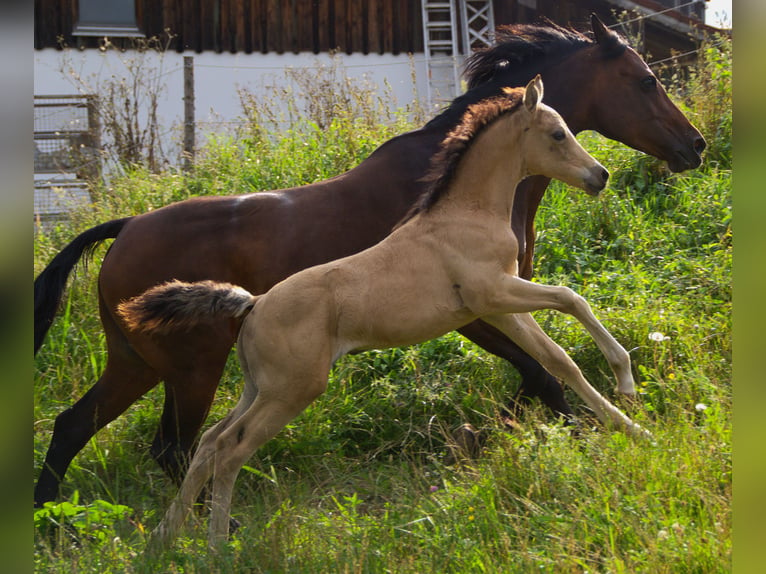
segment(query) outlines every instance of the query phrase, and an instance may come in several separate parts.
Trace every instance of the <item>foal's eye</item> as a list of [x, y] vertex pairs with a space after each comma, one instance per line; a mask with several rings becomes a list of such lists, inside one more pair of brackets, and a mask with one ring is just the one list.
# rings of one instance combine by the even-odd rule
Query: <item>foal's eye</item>
[[648, 91], [656, 88], [657, 82], [656, 78], [653, 76], [648, 76], [643, 78], [640, 82], [642, 89]]
[[557, 141], [561, 141], [565, 139], [566, 135], [564, 131], [562, 130], [556, 130], [552, 135], [553, 138]]

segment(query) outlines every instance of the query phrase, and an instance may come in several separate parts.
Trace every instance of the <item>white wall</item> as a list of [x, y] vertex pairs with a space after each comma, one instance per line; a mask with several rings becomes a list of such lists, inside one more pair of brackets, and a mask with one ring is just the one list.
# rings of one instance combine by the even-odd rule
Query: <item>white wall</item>
[[[199, 136], [209, 131], [220, 131], [242, 116], [237, 89], [242, 88], [255, 93], [273, 93], [269, 86], [288, 86], [290, 81], [284, 69], [315, 69], [321, 65], [330, 68], [334, 65], [348, 76], [377, 84], [382, 95], [387, 83], [396, 105], [402, 107], [412, 103], [417, 96], [423, 102], [426, 95], [424, 54], [410, 56], [345, 54], [333, 56], [326, 54], [237, 54], [150, 52], [142, 56], [126, 52], [70, 49], [63, 51], [48, 49], [34, 52], [34, 95], [75, 94], [82, 92], [98, 93], [106, 81], [129, 77], [129, 69], [139, 69], [142, 81], [153, 82], [160, 88], [159, 115], [165, 145], [180, 147], [183, 112], [183, 55], [190, 55], [194, 57], [195, 113], [198, 130], [197, 144], [204, 140]], [[413, 67], [417, 80], [413, 86]]]

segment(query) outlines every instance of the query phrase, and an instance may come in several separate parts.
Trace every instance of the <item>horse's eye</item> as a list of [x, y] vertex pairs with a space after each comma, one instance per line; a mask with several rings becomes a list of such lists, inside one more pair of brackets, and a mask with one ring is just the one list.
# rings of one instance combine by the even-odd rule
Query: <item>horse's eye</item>
[[657, 82], [656, 78], [653, 76], [648, 76], [643, 78], [640, 82], [642, 88], [646, 91], [652, 90], [652, 89], [656, 88]]
[[564, 131], [562, 130], [556, 130], [552, 135], [553, 138], [557, 141], [561, 141], [565, 139], [566, 135]]

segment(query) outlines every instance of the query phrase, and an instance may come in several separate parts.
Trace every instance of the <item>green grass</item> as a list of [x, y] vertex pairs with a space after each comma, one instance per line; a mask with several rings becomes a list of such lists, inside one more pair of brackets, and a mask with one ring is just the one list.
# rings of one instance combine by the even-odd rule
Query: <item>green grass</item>
[[[327, 393], [256, 454], [239, 476], [232, 510], [243, 525], [221, 556], [209, 557], [206, 548], [206, 512], [195, 513], [172, 551], [159, 558], [144, 556], [145, 533], [156, 525], [176, 491], [148, 454], [163, 400], [161, 387], [153, 390], [94, 438], [75, 460], [62, 486], [65, 503], [37, 516], [34, 549], [35, 571], [120, 572], [727, 572], [731, 561], [731, 150], [720, 86], [701, 93], [697, 86], [719, 86], [723, 72], [716, 52], [701, 68], [688, 112], [709, 139], [711, 160], [696, 172], [670, 175], [655, 161], [598, 136], [583, 134], [582, 141], [612, 172], [612, 185], [597, 200], [557, 183], [550, 187], [539, 213], [535, 281], [568, 285], [586, 297], [606, 326], [631, 353], [640, 393], [638, 402], [619, 404], [654, 435], [654, 441], [632, 441], [599, 425], [573, 393], [567, 394], [583, 420], [576, 438], [536, 403], [521, 417], [517, 430], [504, 426], [498, 414], [519, 380], [512, 368], [454, 333], [416, 347], [371, 352], [345, 358], [335, 366]], [[407, 129], [402, 117], [387, 117], [382, 124], [356, 109], [354, 118], [340, 113], [328, 125], [309, 120], [295, 123], [278, 137], [255, 123], [236, 137], [210, 139], [193, 175], [175, 173], [149, 174], [137, 168], [98, 192], [95, 207], [75, 214], [72, 222], [35, 239], [35, 266], [38, 273], [64, 243], [80, 231], [102, 221], [199, 194], [228, 194], [295, 185], [336, 175], [364, 159], [379, 143]], [[97, 258], [88, 270], [80, 269], [70, 287], [65, 304], [36, 360], [34, 451], [35, 478], [51, 438], [54, 417], [88, 390], [104, 366], [105, 352], [96, 309]], [[548, 333], [568, 351], [594, 385], [612, 399], [614, 382], [604, 359], [580, 324], [562, 314], [541, 312], [535, 315]], [[242, 385], [238, 367], [232, 355], [207, 424], [219, 419], [234, 405]], [[484, 447], [478, 459], [455, 458], [453, 430], [468, 421], [480, 430]]]

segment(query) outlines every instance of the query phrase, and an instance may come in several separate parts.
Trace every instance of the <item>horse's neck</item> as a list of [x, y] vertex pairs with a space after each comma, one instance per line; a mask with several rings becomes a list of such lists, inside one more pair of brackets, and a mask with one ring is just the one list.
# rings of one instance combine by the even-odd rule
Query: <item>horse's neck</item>
[[561, 116], [574, 134], [587, 130], [596, 129], [596, 119], [593, 112], [597, 108], [592, 101], [594, 90], [587, 82], [592, 81], [593, 67], [592, 60], [596, 55], [592, 52], [599, 49], [596, 46], [582, 49], [574, 53], [569, 57], [549, 67], [541, 73], [545, 88], [544, 103], [555, 109]]
[[379, 174], [395, 176], [396, 170], [419, 171], [425, 176], [430, 167], [431, 158], [438, 150], [441, 143], [454, 125], [435, 127], [425, 127], [401, 134], [383, 143], [367, 158], [351, 171], [373, 169], [379, 172], [379, 167], [384, 164], [396, 164], [391, 167], [392, 172], [387, 174]]
[[446, 130], [439, 128], [422, 128], [395, 137], [380, 146], [367, 158], [354, 168], [338, 177], [344, 181], [342, 185], [328, 186], [334, 195], [365, 196], [372, 202], [384, 201], [383, 209], [389, 211], [399, 209], [399, 218], [426, 189], [424, 179], [431, 167], [431, 157], [439, 150], [439, 146], [446, 135]]
[[479, 134], [461, 159], [453, 181], [447, 193], [445, 204], [449, 204], [449, 209], [479, 211], [493, 215], [509, 223], [517, 185], [524, 175], [523, 149], [519, 142], [521, 135], [519, 113], [513, 113], [498, 120]]

